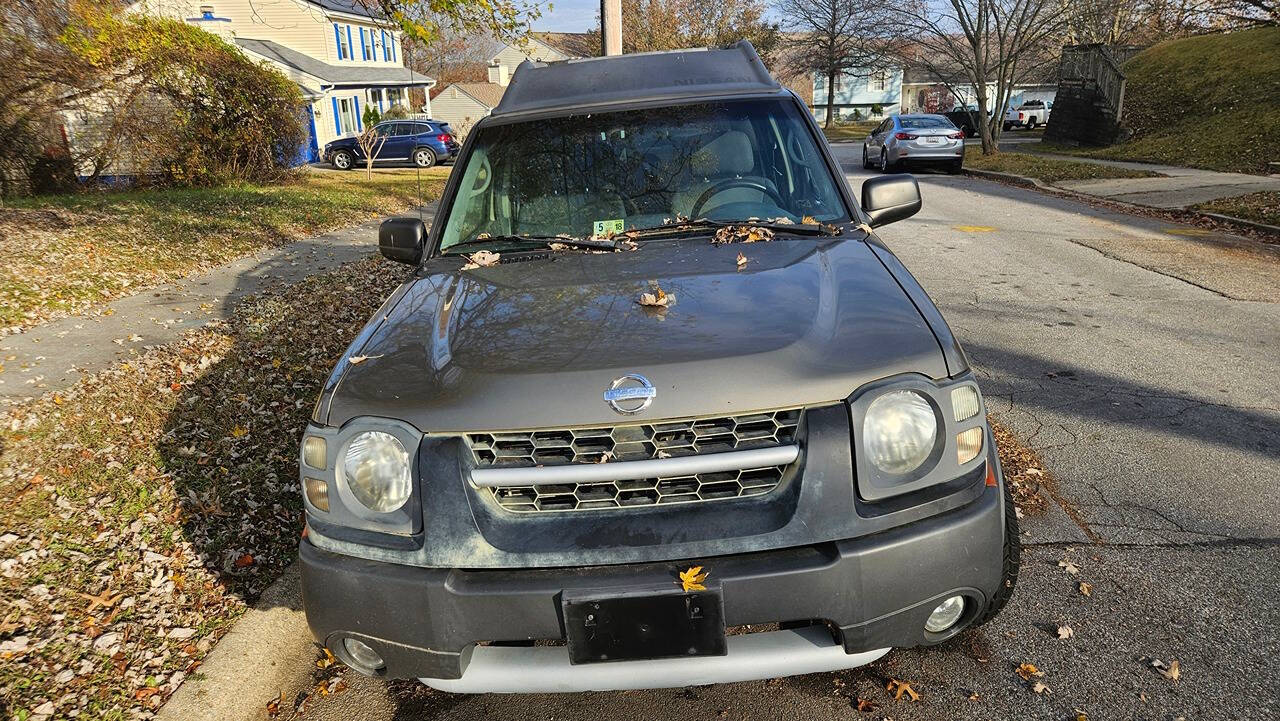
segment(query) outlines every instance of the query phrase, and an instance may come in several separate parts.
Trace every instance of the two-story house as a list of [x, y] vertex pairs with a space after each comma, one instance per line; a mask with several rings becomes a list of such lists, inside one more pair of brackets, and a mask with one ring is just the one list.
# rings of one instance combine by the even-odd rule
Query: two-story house
[[[844, 119], [856, 115], [862, 119], [896, 113], [901, 102], [903, 71], [898, 67], [860, 68], [836, 76], [834, 84], [834, 113], [837, 119]], [[812, 106], [815, 117], [820, 122], [825, 122], [828, 95], [826, 74], [818, 73], [813, 77]]]
[[[300, 154], [299, 161], [317, 159], [319, 148], [331, 140], [360, 132], [363, 128], [362, 113], [370, 105], [384, 111], [398, 104], [410, 112], [430, 114], [429, 90], [436, 81], [406, 68], [401, 36], [396, 24], [375, 16], [354, 0], [133, 0], [130, 10], [180, 19], [218, 35], [239, 47], [251, 58], [267, 61], [299, 85], [308, 104], [309, 143]], [[422, 104], [417, 107], [409, 107], [411, 89], [421, 89]]]
[[468, 82], [452, 83], [433, 98], [434, 117], [449, 123], [456, 132], [463, 135], [477, 121], [491, 113], [500, 101], [515, 69], [526, 59], [548, 62], [593, 56], [599, 54], [598, 36], [591, 33], [541, 32], [531, 34], [523, 44], [507, 44], [489, 60], [488, 82]]

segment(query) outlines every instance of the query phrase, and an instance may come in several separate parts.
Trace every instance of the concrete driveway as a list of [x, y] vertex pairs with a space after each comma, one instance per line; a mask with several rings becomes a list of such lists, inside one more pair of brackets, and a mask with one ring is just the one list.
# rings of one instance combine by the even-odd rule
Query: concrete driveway
[[[1023, 575], [1011, 605], [993, 624], [929, 651], [899, 650], [869, 668], [841, 673], [678, 690], [533, 696], [449, 696], [406, 681], [389, 685], [346, 673], [347, 691], [316, 700], [304, 714], [307, 719], [841, 719], [1077, 719], [1258, 719], [1279, 717], [1280, 584], [1280, 315], [1279, 255], [1181, 226], [1096, 210], [1070, 201], [967, 177], [920, 175], [926, 208], [914, 219], [883, 229], [881, 235], [929, 290], [966, 346], [994, 413], [1041, 454], [1052, 477], [1049, 512], [1024, 519]], [[894, 701], [883, 686], [888, 678], [908, 679], [923, 698], [918, 702]], [[1014, 672], [1022, 662], [1037, 665], [1047, 688], [1038, 694]], [[863, 177], [855, 145], [839, 149], [855, 191]], [[1150, 659], [1179, 662], [1180, 680], [1160, 675]], [[868, 713], [854, 708], [859, 696], [875, 705]], [[1073, 576], [1058, 565], [1065, 559], [1080, 569]], [[1069, 626], [1075, 635], [1060, 641], [1058, 626]]]

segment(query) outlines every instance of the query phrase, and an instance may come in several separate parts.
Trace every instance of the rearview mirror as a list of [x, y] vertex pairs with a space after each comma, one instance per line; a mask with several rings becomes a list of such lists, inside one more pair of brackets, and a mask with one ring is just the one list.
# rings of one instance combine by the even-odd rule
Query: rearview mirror
[[427, 232], [424, 223], [418, 218], [398, 217], [400, 218], [390, 218], [382, 222], [379, 228], [379, 250], [384, 257], [394, 261], [413, 265], [417, 265], [421, 260]]
[[870, 225], [874, 228], [909, 218], [918, 212], [923, 205], [918, 184], [915, 178], [909, 174], [896, 174], [871, 178], [863, 183], [861, 191], [861, 206], [870, 218]]

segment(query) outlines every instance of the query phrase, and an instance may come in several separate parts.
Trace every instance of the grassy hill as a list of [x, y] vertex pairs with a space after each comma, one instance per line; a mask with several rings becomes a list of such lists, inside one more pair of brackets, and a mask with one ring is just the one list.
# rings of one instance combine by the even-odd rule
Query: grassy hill
[[1129, 60], [1124, 67], [1127, 77], [1124, 124], [1134, 133], [1129, 141], [1107, 148], [1075, 151], [1090, 156], [1157, 162], [1237, 172], [1265, 173], [1267, 161], [1280, 161], [1280, 27], [1267, 27], [1174, 40], [1150, 47]]

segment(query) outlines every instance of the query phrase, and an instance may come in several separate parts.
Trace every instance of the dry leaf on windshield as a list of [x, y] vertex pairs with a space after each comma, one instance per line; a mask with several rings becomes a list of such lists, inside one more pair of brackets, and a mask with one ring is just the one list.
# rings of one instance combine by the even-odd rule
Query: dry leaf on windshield
[[806, 215], [802, 217], [801, 224], [808, 225], [815, 225], [819, 222], [812, 216]]
[[478, 251], [468, 256], [467, 257], [469, 262], [462, 267], [462, 271], [481, 267], [490, 267], [498, 264], [500, 258], [500, 254], [492, 251]]
[[710, 572], [702, 572], [702, 566], [695, 566], [679, 573], [679, 579], [685, 592], [698, 591], [702, 591], [706, 590], [704, 583]]
[[1066, 640], [1071, 638], [1075, 635], [1073, 630], [1070, 626], [1062, 625], [1057, 628], [1057, 635], [1060, 640]]
[[909, 682], [901, 681], [897, 679], [890, 679], [885, 688], [894, 694], [894, 700], [900, 700], [904, 693], [913, 701], [920, 701], [920, 695], [911, 686]]
[[766, 227], [745, 225], [731, 225], [718, 228], [713, 243], [724, 244], [736, 242], [747, 243], [768, 241], [773, 239], [774, 235], [773, 231]]
[[795, 222], [784, 216], [782, 217], [774, 218], [770, 220], [771, 223], [779, 225], [793, 225]]
[[1033, 677], [1040, 677], [1044, 676], [1044, 672], [1039, 670], [1035, 665], [1028, 663], [1023, 663], [1016, 669], [1016, 673], [1025, 680], [1029, 680]]

